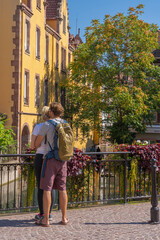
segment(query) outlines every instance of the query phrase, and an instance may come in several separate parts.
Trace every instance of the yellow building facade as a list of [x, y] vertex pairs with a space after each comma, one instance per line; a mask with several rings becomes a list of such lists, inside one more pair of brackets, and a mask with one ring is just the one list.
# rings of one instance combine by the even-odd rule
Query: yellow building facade
[[48, 104], [52, 101], [58, 101], [65, 105], [65, 89], [59, 87], [61, 81], [67, 77], [67, 68], [69, 64], [73, 59], [72, 54], [75, 48], [69, 42], [69, 30], [68, 5], [66, 0], [6, 0], [1, 2], [0, 13], [1, 24], [0, 26], [2, 34], [0, 41], [1, 62], [0, 69], [1, 86], [0, 91], [0, 112], [6, 114], [8, 118], [7, 125], [13, 128], [17, 138], [18, 148], [18, 152], [20, 152], [25, 144], [29, 143], [34, 124], [39, 120], [39, 115], [43, 106]]
[[[0, 67], [0, 79], [1, 83], [0, 92], [0, 113], [6, 114], [8, 119], [6, 124], [13, 129], [16, 135], [17, 143], [17, 152], [21, 153], [25, 145], [30, 143], [31, 134], [34, 126], [37, 122], [41, 121], [40, 117], [41, 109], [46, 105], [53, 101], [60, 101], [64, 107], [66, 103], [65, 94], [67, 90], [59, 85], [67, 76], [68, 72], [67, 70], [69, 63], [73, 61], [73, 52], [82, 41], [79, 35], [74, 36], [70, 34], [69, 29], [68, 5], [67, 0], [6, 0], [1, 2], [0, 11], [0, 19], [1, 21], [0, 30], [2, 34], [0, 40], [0, 58], [1, 62]], [[95, 144], [94, 136], [89, 139], [84, 139], [81, 133], [75, 130], [75, 142], [74, 146], [81, 149], [85, 149]]]

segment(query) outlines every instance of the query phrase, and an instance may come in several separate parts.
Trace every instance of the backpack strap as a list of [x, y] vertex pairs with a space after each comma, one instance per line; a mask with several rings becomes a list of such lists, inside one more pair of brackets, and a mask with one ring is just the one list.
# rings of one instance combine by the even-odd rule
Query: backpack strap
[[55, 126], [55, 129], [58, 124], [57, 122], [51, 119], [51, 120], [46, 121], [50, 123], [54, 126]]
[[[58, 135], [57, 130], [54, 137], [54, 150], [58, 150], [58, 146], [57, 142], [58, 138]], [[59, 123], [55, 122], [57, 121], [51, 120], [46, 121], [50, 123], [56, 128]], [[51, 150], [53, 150], [53, 148], [52, 148], [50, 143], [48, 142], [49, 145]]]
[[47, 143], [47, 135], [45, 135], [44, 145], [45, 144]]
[[[52, 119], [49, 119], [51, 120], [46, 121], [50, 123], [56, 127], [58, 127], [56, 126], [62, 122], [58, 123]], [[67, 121], [63, 119], [63, 122], [61, 123], [67, 123]]]

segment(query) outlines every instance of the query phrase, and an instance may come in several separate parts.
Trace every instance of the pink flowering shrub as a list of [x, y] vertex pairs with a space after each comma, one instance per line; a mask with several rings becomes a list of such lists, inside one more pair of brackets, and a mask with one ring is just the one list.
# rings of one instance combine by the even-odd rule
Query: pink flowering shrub
[[72, 158], [68, 163], [67, 161], [67, 175], [70, 176], [77, 176], [82, 173], [83, 166], [84, 167], [85, 167], [87, 163], [87, 161], [90, 161], [91, 159], [92, 158], [86, 155], [82, 155], [82, 151], [76, 148], [74, 148], [74, 154]]
[[157, 160], [157, 165], [159, 169], [160, 167], [160, 144], [141, 145], [130, 145], [122, 144], [115, 148], [119, 151], [123, 151], [127, 152], [127, 151], [131, 152], [131, 157], [135, 157], [138, 161], [138, 166], [141, 167], [146, 170], [150, 170], [151, 168], [151, 159], [153, 159], [153, 158]]
[[[36, 157], [32, 156], [25, 156], [24, 158], [23, 156], [23, 161], [27, 163], [33, 163], [34, 162], [34, 158]], [[26, 148], [24, 153], [27, 154], [35, 154], [35, 150], [28, 147], [29, 148]]]
[[[29, 165], [24, 165], [22, 171], [22, 173], [25, 177], [32, 172], [34, 173], [34, 165], [33, 167], [34, 159], [36, 157], [32, 156], [26, 156], [22, 157], [22, 160], [24, 164], [31, 164], [28, 166]], [[32, 148], [27, 147], [25, 150], [24, 154], [35, 154], [35, 150], [31, 149]]]
[[[86, 200], [89, 194], [90, 197], [92, 197], [93, 191], [93, 172], [92, 163], [86, 163], [91, 161], [91, 157], [86, 155], [82, 155], [82, 151], [76, 148], [74, 148], [74, 154], [72, 158], [68, 163], [67, 161], [67, 176], [68, 174], [67, 183], [68, 201], [71, 202], [78, 202], [83, 200], [83, 198]], [[88, 170], [88, 165], [89, 167], [90, 170]], [[89, 181], [88, 183], [88, 179], [89, 177]]]

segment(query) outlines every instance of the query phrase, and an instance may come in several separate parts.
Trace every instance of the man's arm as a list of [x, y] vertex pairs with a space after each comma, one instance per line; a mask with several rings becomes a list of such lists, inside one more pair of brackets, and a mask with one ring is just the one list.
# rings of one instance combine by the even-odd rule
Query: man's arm
[[31, 149], [34, 149], [35, 147], [35, 143], [37, 136], [33, 134], [32, 133], [31, 142]]
[[40, 147], [42, 140], [43, 142], [44, 136], [38, 135], [35, 141], [35, 148], [38, 149], [36, 148]]

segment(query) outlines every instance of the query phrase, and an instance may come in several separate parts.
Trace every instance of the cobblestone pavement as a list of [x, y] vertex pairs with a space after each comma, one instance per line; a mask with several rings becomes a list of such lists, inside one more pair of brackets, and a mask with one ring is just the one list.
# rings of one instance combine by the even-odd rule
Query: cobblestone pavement
[[0, 215], [0, 240], [60, 240], [118, 240], [160, 240], [160, 224], [149, 224], [151, 204], [149, 203], [136, 203], [138, 204], [114, 205], [110, 205], [86, 208], [74, 209], [68, 210], [68, 217], [70, 220], [69, 224], [65, 226], [57, 224], [61, 219], [61, 213], [58, 211], [53, 211], [53, 220], [50, 227], [47, 228], [38, 226], [34, 224], [34, 219], [35, 213], [22, 214], [18, 215], [9, 215], [4, 216]]

